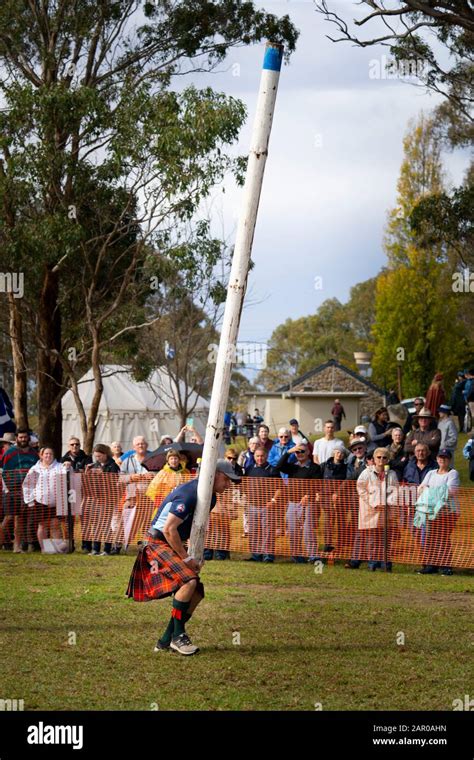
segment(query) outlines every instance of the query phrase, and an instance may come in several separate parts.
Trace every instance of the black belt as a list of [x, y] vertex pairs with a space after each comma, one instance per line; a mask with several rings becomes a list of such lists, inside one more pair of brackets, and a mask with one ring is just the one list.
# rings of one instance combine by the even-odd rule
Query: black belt
[[166, 539], [162, 532], [157, 529], [152, 528], [148, 531], [148, 535], [153, 539], [156, 540], [158, 539], [166, 542]]

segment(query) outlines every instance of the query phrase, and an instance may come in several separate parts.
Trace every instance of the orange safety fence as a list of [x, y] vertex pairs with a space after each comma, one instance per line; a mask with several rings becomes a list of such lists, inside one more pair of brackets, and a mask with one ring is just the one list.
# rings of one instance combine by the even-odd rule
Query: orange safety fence
[[[208, 551], [251, 553], [258, 560], [275, 556], [311, 559], [327, 559], [431, 565], [445, 567], [474, 568], [474, 488], [458, 488], [448, 494], [433, 488], [418, 489], [416, 485], [402, 484], [392, 486], [383, 481], [376, 482], [251, 478], [245, 478], [220, 496], [210, 516], [206, 544]], [[146, 539], [153, 515], [167, 493], [163, 486], [159, 485], [152, 500], [147, 494], [152, 475], [136, 476], [136, 483], [127, 482], [127, 476], [93, 470], [81, 473], [57, 473], [46, 479], [33, 481], [26, 471], [3, 472], [2, 495], [0, 510], [0, 545], [13, 544], [17, 551], [35, 544], [47, 552], [65, 552], [71, 549], [72, 538], [86, 550], [96, 550], [132, 546]]]

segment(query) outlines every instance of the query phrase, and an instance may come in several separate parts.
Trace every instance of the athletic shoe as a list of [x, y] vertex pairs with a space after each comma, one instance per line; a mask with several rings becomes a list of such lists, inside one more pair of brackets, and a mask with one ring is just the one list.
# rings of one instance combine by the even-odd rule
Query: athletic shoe
[[111, 552], [101, 551], [103, 552], [100, 552], [99, 556], [111, 556]]
[[264, 557], [263, 562], [268, 564], [269, 563], [274, 563], [274, 559], [270, 557]]
[[93, 550], [87, 554], [89, 555], [87, 556], [99, 556], [99, 552], [95, 550]]
[[166, 651], [170, 651], [170, 643], [165, 644], [160, 641], [162, 640], [158, 640], [157, 643], [154, 648], [154, 652]]
[[453, 574], [453, 570], [450, 568], [446, 568], [442, 570], [441, 575], [446, 576], [452, 576]]
[[183, 655], [192, 655], [196, 654], [199, 650], [198, 646], [193, 645], [190, 639], [186, 633], [182, 633], [181, 635], [176, 638], [173, 638], [170, 644], [170, 648], [178, 652]]
[[418, 574], [437, 574], [439, 568], [430, 566], [426, 566], [419, 570], [415, 572]]

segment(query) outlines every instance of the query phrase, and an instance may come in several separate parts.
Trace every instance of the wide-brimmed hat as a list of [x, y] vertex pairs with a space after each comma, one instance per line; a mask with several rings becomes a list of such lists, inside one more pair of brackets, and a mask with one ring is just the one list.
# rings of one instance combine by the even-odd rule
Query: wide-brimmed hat
[[349, 446], [349, 450], [351, 450], [351, 452], [353, 448], [357, 446], [362, 446], [367, 447], [367, 440], [364, 438], [356, 437], [350, 441]]
[[0, 439], [0, 444], [5, 443], [7, 443], [11, 445], [14, 445], [15, 441], [15, 434], [13, 433], [6, 432]]
[[412, 415], [416, 418], [428, 418], [435, 419], [434, 415], [431, 412], [428, 408], [423, 407], [419, 413], [414, 415]]

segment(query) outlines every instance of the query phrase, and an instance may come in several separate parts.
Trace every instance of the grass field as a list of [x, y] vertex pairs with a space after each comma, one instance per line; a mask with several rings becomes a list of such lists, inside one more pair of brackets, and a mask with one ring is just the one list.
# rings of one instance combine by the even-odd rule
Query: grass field
[[206, 563], [203, 573], [207, 596], [187, 629], [202, 651], [189, 659], [169, 652], [153, 653], [154, 642], [169, 618], [170, 600], [139, 604], [125, 598], [124, 594], [134, 556], [114, 557], [16, 555], [0, 553], [1, 592], [0, 698], [22, 699], [27, 710], [314, 710], [320, 706], [324, 710], [451, 710], [453, 700], [474, 693], [473, 672], [474, 637], [473, 620], [474, 576], [467, 572], [448, 577], [415, 575], [412, 567], [397, 566], [392, 574], [349, 571], [337, 564], [316, 575], [312, 566], [279, 562], [274, 565], [256, 565], [239, 561]]

